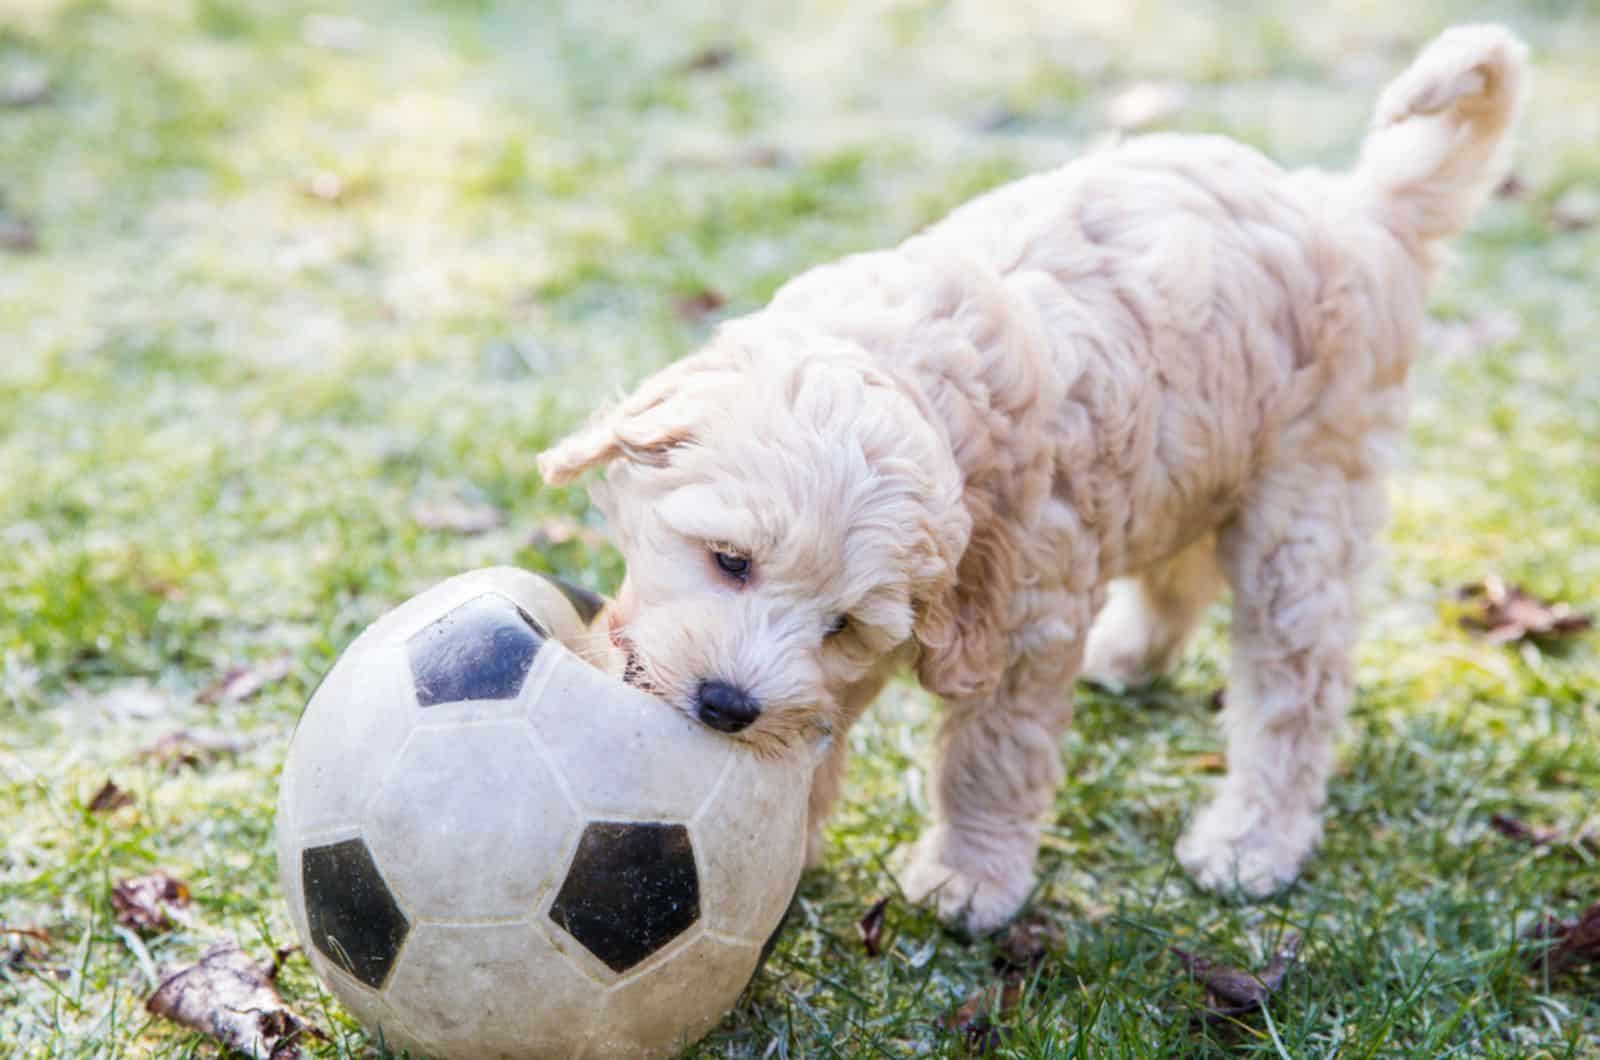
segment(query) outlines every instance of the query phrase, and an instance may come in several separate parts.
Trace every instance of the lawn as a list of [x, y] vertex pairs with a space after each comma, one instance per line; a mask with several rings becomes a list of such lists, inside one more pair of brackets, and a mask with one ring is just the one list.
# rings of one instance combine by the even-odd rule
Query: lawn
[[[312, 6], [298, 0], [0, 0], [0, 1057], [208, 1055], [204, 1039], [143, 1012], [161, 964], [190, 962], [214, 939], [233, 936], [261, 959], [290, 939], [271, 843], [277, 771], [296, 716], [319, 676], [362, 627], [409, 594], [459, 570], [506, 561], [610, 589], [622, 572], [582, 489], [544, 489], [533, 456], [603, 398], [694, 347], [719, 319], [755, 308], [787, 277], [815, 262], [898, 240], [980, 189], [1070, 158], [1129, 124], [1230, 133], [1288, 162], [1336, 166], [1352, 158], [1375, 94], [1426, 37], [1456, 20], [1505, 18], [1533, 45], [1536, 89], [1517, 138], [1515, 184], [1487, 207], [1439, 287], [1382, 571], [1372, 582], [1355, 709], [1342, 747], [1326, 844], [1298, 884], [1274, 901], [1239, 906], [1197, 891], [1176, 868], [1171, 845], [1218, 770], [1215, 714], [1227, 636], [1220, 612], [1174, 680], [1137, 695], [1084, 691], [1031, 914], [1052, 927], [1051, 951], [999, 1025], [997, 1056], [1600, 1056], [1600, 967], [1531, 971], [1529, 925], [1600, 900], [1600, 865], [1591, 847], [1518, 843], [1491, 827], [1496, 812], [1569, 833], [1600, 822], [1600, 635], [1505, 647], [1460, 628], [1456, 589], [1492, 574], [1593, 612], [1600, 599], [1600, 11], [1582, 0], [1330, 1], [1299, 10], [1259, 0], [1046, 3], [568, 4], [478, 0]], [[945, 1016], [995, 976], [993, 941], [964, 942], [898, 899], [886, 865], [927, 815], [920, 771], [935, 707], [905, 682], [853, 733], [854, 761], [825, 870], [806, 877], [790, 928], [750, 994], [696, 1055], [754, 1057], [961, 1055], [969, 1046]], [[1257, 968], [1290, 931], [1304, 937], [1300, 958], [1264, 1011], [1221, 1022], [1197, 1019], [1206, 999], [1170, 947]], [[115, 923], [110, 895], [118, 880], [160, 869], [187, 880], [195, 904], [175, 931], [140, 933]], [[285, 997], [331, 1033], [315, 1055], [367, 1055], [373, 1046], [292, 955], [281, 979]], [[146, 751], [179, 730], [217, 744], [190, 766]], [[888, 895], [883, 954], [868, 956], [855, 922]], [[108, 777], [132, 797], [122, 809], [89, 809]]]

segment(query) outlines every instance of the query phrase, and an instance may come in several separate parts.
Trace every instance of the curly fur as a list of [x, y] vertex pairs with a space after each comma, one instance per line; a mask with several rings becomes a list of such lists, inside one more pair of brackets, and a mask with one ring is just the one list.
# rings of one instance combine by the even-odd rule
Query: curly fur
[[[1476, 26], [1446, 32], [1384, 93], [1359, 163], [1350, 173], [1285, 172], [1252, 150], [1218, 137], [1151, 136], [990, 192], [896, 249], [852, 257], [798, 276], [762, 311], [723, 326], [706, 349], [665, 370], [540, 459], [552, 483], [608, 463], [607, 483], [597, 489], [630, 570], [608, 621], [627, 675], [692, 715], [700, 681], [735, 682], [763, 704], [761, 719], [737, 737], [766, 753], [820, 733], [843, 735], [899, 660], [913, 658], [920, 681], [947, 700], [934, 766], [934, 824], [917, 845], [904, 882], [974, 931], [995, 927], [1015, 912], [1030, 890], [1039, 826], [1061, 777], [1057, 750], [1079, 670], [1130, 683], [1168, 667], [1224, 581], [1233, 589], [1233, 674], [1226, 716], [1229, 774], [1178, 845], [1179, 859], [1200, 882], [1260, 895], [1291, 881], [1318, 839], [1334, 733], [1351, 696], [1356, 584], [1383, 519], [1382, 471], [1404, 428], [1407, 378], [1441, 241], [1463, 228], [1497, 175], [1495, 158], [1518, 103], [1524, 49], [1501, 28]], [[812, 792], [816, 824], [836, 791], [842, 739]], [[751, 558], [748, 581], [727, 577], [710, 559], [718, 548]]]

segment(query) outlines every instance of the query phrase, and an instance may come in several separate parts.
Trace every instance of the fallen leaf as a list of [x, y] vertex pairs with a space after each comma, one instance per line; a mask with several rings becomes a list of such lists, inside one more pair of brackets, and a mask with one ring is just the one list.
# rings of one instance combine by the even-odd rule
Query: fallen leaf
[[263, 689], [284, 679], [292, 671], [292, 659], [285, 655], [252, 664], [232, 667], [198, 696], [200, 702], [209, 704], [242, 702], [260, 693]]
[[985, 1055], [1003, 1044], [1004, 1030], [995, 1024], [1017, 1008], [1023, 995], [1025, 979], [1021, 973], [1013, 972], [973, 993], [943, 1020], [946, 1028], [959, 1034], [967, 1051], [974, 1055]]
[[703, 288], [697, 291], [675, 298], [673, 304], [674, 310], [681, 319], [692, 321], [701, 320], [723, 308], [727, 302], [725, 296], [714, 289]]
[[133, 795], [117, 786], [109, 777], [91, 798], [86, 807], [92, 812], [99, 813], [110, 812], [133, 804], [136, 800]]
[[1224, 754], [1220, 752], [1206, 752], [1190, 756], [1184, 761], [1188, 772], [1210, 773], [1214, 774], [1226, 772], [1226, 759]]
[[484, 533], [502, 526], [505, 519], [499, 509], [487, 504], [477, 504], [456, 500], [431, 501], [413, 504], [412, 518], [422, 529], [449, 532], [464, 535], [474, 535]]
[[1600, 837], [1587, 830], [1571, 833], [1555, 829], [1535, 827], [1522, 820], [1503, 813], [1494, 813], [1490, 819], [1490, 826], [1504, 836], [1540, 848], [1549, 848], [1565, 849], [1570, 852], [1600, 855]]
[[732, 47], [725, 45], [713, 45], [698, 51], [683, 63], [681, 69], [686, 72], [709, 72], [719, 70], [731, 64], [736, 57], [736, 53]]
[[1216, 689], [1207, 699], [1207, 708], [1214, 712], [1219, 712], [1225, 710], [1227, 703], [1227, 691], [1225, 686]]
[[1600, 218], [1600, 190], [1586, 186], [1579, 186], [1566, 191], [1551, 208], [1549, 218], [1553, 226], [1562, 231], [1580, 231], [1593, 227]]
[[534, 528], [527, 543], [535, 549], [542, 550], [576, 541], [590, 547], [597, 547], [605, 542], [604, 535], [593, 528], [583, 525], [569, 515], [556, 514], [541, 520]]
[[1280, 988], [1289, 968], [1297, 957], [1301, 944], [1300, 935], [1292, 934], [1285, 938], [1265, 969], [1258, 974], [1249, 972], [1196, 955], [1174, 946], [1171, 950], [1185, 966], [1191, 975], [1206, 988], [1207, 1005], [1200, 1016], [1204, 1019], [1235, 1017], [1256, 1011]]
[[1190, 94], [1188, 88], [1179, 82], [1167, 81], [1147, 81], [1134, 84], [1113, 97], [1106, 106], [1106, 118], [1117, 129], [1126, 131], [1144, 128], [1164, 121], [1174, 116], [1188, 104]]
[[1558, 975], [1574, 964], [1581, 962], [1600, 962], [1600, 900], [1591, 905], [1576, 921], [1558, 921], [1547, 917], [1545, 923], [1548, 933], [1539, 937], [1557, 940], [1554, 945], [1540, 954], [1535, 962], [1535, 969], [1542, 967], [1552, 976]]
[[204, 1033], [230, 1049], [252, 1057], [289, 1058], [301, 1056], [297, 1041], [306, 1034], [325, 1039], [325, 1035], [287, 1008], [273, 984], [271, 973], [257, 964], [231, 940], [211, 946], [196, 964], [169, 974], [146, 1003], [146, 1010]]
[[1530, 190], [1528, 185], [1516, 171], [1510, 171], [1494, 189], [1494, 198], [1516, 201], [1526, 198]]
[[1484, 632], [1489, 643], [1506, 644], [1527, 640], [1546, 641], [1571, 636], [1591, 628], [1594, 622], [1590, 616], [1576, 612], [1567, 603], [1554, 603], [1537, 598], [1518, 585], [1509, 585], [1498, 577], [1490, 576], [1481, 583], [1464, 587], [1459, 594], [1461, 599], [1475, 602], [1476, 608], [1461, 616], [1460, 623], [1464, 628]]
[[997, 972], [1029, 974], [1038, 968], [1051, 951], [1062, 947], [1064, 940], [1056, 924], [1040, 914], [1032, 914], [1013, 923], [999, 941], [994, 964]]
[[218, 733], [202, 730], [185, 730], [168, 733], [139, 751], [135, 757], [140, 761], [160, 765], [166, 772], [175, 774], [185, 769], [201, 769], [214, 763], [224, 757], [236, 754], [243, 748], [242, 744]]
[[142, 932], [158, 932], [170, 930], [175, 922], [187, 919], [182, 911], [190, 905], [190, 892], [186, 883], [164, 872], [155, 873], [123, 880], [114, 885], [111, 897], [117, 923]]
[[19, 253], [33, 252], [38, 249], [37, 234], [32, 224], [24, 219], [8, 216], [0, 216], [0, 248]]
[[860, 919], [856, 926], [858, 935], [869, 957], [878, 957], [882, 951], [882, 936], [885, 925], [886, 911], [890, 898], [884, 897], [875, 902]]
[[52, 89], [49, 79], [44, 73], [34, 70], [22, 70], [13, 74], [0, 92], [0, 106], [12, 108], [23, 108], [47, 102], [52, 98]]

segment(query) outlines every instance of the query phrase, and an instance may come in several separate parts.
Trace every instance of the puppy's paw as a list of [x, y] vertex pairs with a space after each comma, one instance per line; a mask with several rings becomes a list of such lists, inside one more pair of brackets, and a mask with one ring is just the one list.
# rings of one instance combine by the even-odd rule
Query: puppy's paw
[[1115, 598], [1092, 626], [1086, 644], [1081, 676], [1099, 685], [1116, 692], [1143, 687], [1165, 673], [1170, 661], [1155, 640], [1155, 632], [1148, 628], [1137, 610]]
[[1199, 885], [1214, 892], [1259, 899], [1272, 895], [1293, 882], [1320, 837], [1320, 816], [1314, 812], [1267, 808], [1226, 793], [1203, 810], [1177, 844], [1176, 853], [1181, 864]]
[[941, 828], [932, 829], [918, 841], [900, 878], [902, 889], [911, 901], [930, 904], [942, 921], [975, 937], [998, 930], [1018, 913], [1031, 890], [1033, 880], [1031, 846], [1022, 857], [1011, 856], [975, 858]]

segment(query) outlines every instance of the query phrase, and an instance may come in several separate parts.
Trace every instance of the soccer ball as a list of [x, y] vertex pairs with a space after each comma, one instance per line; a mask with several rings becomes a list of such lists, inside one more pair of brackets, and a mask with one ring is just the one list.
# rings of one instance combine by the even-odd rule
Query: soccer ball
[[387, 1045], [441, 1057], [622, 1057], [671, 1055], [701, 1037], [730, 1009], [751, 980], [789, 905], [802, 867], [813, 751], [765, 760], [579, 660], [561, 643], [583, 635], [599, 599], [518, 569], [492, 568], [449, 579], [403, 604], [366, 630], [341, 656], [311, 698], [292, 739], [282, 777], [277, 824], [281, 878], [292, 921], [313, 967], [330, 990]]

